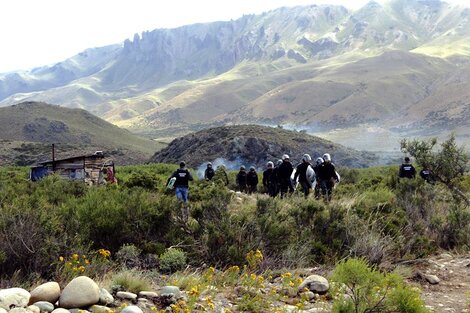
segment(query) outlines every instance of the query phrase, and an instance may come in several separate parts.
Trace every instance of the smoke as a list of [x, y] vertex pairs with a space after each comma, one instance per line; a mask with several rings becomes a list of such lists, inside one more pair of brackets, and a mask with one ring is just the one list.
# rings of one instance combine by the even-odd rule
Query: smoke
[[239, 170], [240, 166], [244, 165], [247, 169], [252, 165], [248, 164], [247, 161], [240, 157], [237, 157], [236, 159], [232, 161], [224, 159], [225, 158], [218, 158], [212, 161], [207, 161], [201, 164], [197, 169], [197, 174], [200, 180], [204, 178], [204, 173], [208, 163], [211, 162], [213, 168], [215, 171], [218, 167], [223, 165], [226, 169], [231, 171], [235, 170]]

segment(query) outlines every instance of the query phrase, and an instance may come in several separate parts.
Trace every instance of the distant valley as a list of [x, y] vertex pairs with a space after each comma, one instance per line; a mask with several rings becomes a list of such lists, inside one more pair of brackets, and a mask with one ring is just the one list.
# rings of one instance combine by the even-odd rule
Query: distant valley
[[150, 138], [173, 138], [195, 131], [214, 126], [245, 124], [277, 125], [310, 132], [359, 149], [395, 151], [399, 138], [405, 136], [445, 136], [454, 131], [461, 142], [470, 142], [470, 9], [435, 0], [392, 0], [382, 5], [372, 1], [354, 12], [340, 6], [327, 5], [281, 8], [259, 15], [247, 15], [235, 21], [190, 25], [174, 29], [159, 29], [138, 35], [120, 45], [89, 49], [66, 61], [25, 72], [0, 74], [0, 105], [5, 106], [24, 101], [41, 101], [71, 108], [83, 108], [114, 124]]

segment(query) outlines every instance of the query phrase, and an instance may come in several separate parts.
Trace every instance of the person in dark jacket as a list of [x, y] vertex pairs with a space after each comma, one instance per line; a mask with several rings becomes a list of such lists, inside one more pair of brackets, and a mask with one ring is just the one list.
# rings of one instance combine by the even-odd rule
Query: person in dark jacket
[[416, 172], [416, 171], [414, 167], [411, 163], [411, 161], [409, 157], [405, 157], [404, 159], [404, 163], [400, 166], [399, 173], [399, 177], [402, 178], [406, 178], [411, 179], [415, 178]]
[[420, 177], [428, 183], [433, 185], [436, 183], [436, 179], [435, 179], [434, 175], [431, 170], [430, 170], [426, 167], [425, 167], [419, 172]]
[[274, 197], [276, 196], [276, 185], [277, 181], [275, 175], [274, 166], [273, 162], [269, 161], [267, 164], [267, 168], [263, 173], [263, 185], [266, 191], [269, 195], [269, 196]]
[[210, 162], [208, 162], [207, 165], [204, 175], [204, 179], [208, 181], [211, 181], [215, 174], [215, 172], [212, 166], [212, 163]]
[[305, 198], [307, 198], [310, 192], [311, 187], [311, 183], [308, 178], [307, 176], [307, 172], [308, 168], [310, 165], [311, 158], [309, 154], [304, 154], [302, 161], [296, 168], [296, 171], [294, 177], [294, 182], [298, 181], [302, 188], [304, 195]]
[[293, 194], [294, 190], [291, 180], [291, 175], [293, 171], [293, 167], [287, 154], [284, 154], [282, 158], [282, 164], [279, 166], [278, 171], [278, 178], [280, 187], [281, 197], [282, 198], [286, 195], [288, 191]]
[[245, 166], [241, 165], [240, 170], [236, 177], [236, 183], [239, 188], [239, 191], [243, 192], [247, 192], [247, 175], [246, 171]]
[[283, 162], [280, 158], [276, 163], [276, 165], [273, 170], [274, 191], [274, 197], [275, 197], [279, 194], [280, 190], [279, 173], [279, 167], [282, 163]]
[[322, 157], [318, 157], [316, 160], [316, 164], [314, 168], [313, 167], [316, 177], [315, 192], [315, 199], [319, 200], [321, 196], [321, 191], [319, 177], [320, 168], [323, 166], [324, 161]]
[[318, 169], [319, 172], [317, 177], [319, 181], [321, 190], [326, 202], [331, 201], [333, 189], [336, 183], [339, 180], [336, 171], [334, 164], [331, 161], [331, 156], [327, 153], [323, 155], [324, 164], [323, 162], [322, 166]]
[[247, 177], [246, 179], [248, 188], [248, 192], [249, 194], [257, 192], [257, 187], [259, 180], [258, 181], [258, 176], [256, 170], [254, 166], [251, 166], [249, 172], [247, 173]]
[[180, 164], [180, 168], [174, 172], [168, 180], [169, 182], [172, 178], [176, 178], [174, 185], [175, 190], [175, 194], [178, 200], [182, 201], [184, 203], [182, 213], [183, 220], [187, 222], [189, 215], [188, 201], [189, 189], [189, 181], [193, 181], [193, 178], [190, 172], [186, 169], [186, 165], [183, 160]]

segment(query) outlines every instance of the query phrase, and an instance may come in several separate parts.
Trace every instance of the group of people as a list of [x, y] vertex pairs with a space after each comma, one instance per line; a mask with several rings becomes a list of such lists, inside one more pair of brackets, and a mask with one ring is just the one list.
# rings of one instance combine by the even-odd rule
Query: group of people
[[[266, 192], [272, 197], [280, 195], [281, 199], [295, 191], [297, 184], [301, 186], [304, 196], [308, 197], [312, 188], [314, 188], [316, 198], [320, 199], [321, 195], [324, 195], [326, 201], [330, 201], [334, 185], [339, 181], [339, 177], [332, 162], [330, 154], [324, 154], [323, 157], [318, 157], [315, 164], [311, 164], [312, 160], [309, 154], [304, 154], [302, 158], [302, 162], [295, 167], [290, 160], [289, 155], [285, 154], [282, 158], [276, 162], [276, 166], [272, 161], [267, 162], [267, 167], [263, 174], [262, 183]], [[255, 166], [250, 167], [247, 173], [245, 166], [241, 166], [236, 178], [236, 183], [240, 192], [252, 193], [257, 192], [257, 187], [259, 181]]]
[[[412, 165], [411, 160], [409, 157], [405, 157], [403, 162], [399, 169], [398, 177], [402, 178], [413, 179], [416, 177], [416, 170], [414, 166]], [[420, 177], [428, 183], [431, 184], [435, 184], [436, 180], [434, 174], [429, 168], [425, 167], [419, 173]]]

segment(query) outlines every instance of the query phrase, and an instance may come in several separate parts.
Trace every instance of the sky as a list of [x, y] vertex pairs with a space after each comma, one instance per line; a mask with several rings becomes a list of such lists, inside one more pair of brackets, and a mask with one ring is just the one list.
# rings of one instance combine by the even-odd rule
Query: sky
[[[137, 33], [158, 28], [171, 28], [194, 23], [236, 19], [245, 14], [255, 14], [284, 6], [306, 5], [327, 3], [343, 5], [351, 9], [357, 9], [369, 1], [367, 0], [1, 0], [0, 5], [0, 73], [31, 68], [60, 62], [88, 48], [120, 43]], [[470, 4], [470, 0], [447, 0], [447, 2]]]

